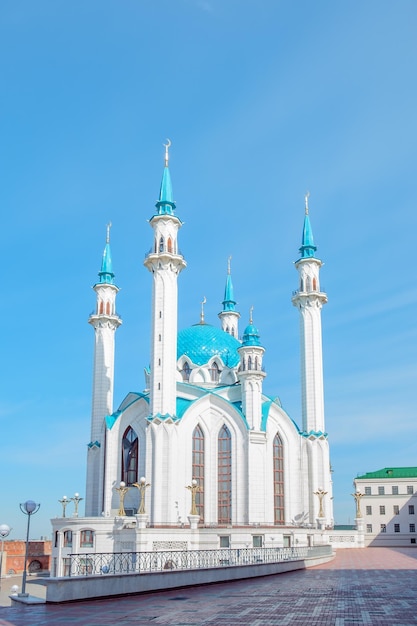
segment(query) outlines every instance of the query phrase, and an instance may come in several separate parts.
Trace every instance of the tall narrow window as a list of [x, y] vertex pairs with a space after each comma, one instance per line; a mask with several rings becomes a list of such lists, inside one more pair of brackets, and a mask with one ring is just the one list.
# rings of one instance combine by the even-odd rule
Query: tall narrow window
[[185, 361], [183, 365], [182, 372], [182, 377], [184, 381], [189, 381], [190, 377], [190, 374], [191, 370], [189, 365], [187, 361]]
[[197, 511], [200, 516], [200, 521], [204, 521], [204, 435], [200, 426], [198, 426], [193, 430], [192, 447], [192, 477], [197, 480], [200, 490], [196, 494], [196, 505]]
[[252, 359], [250, 355], [248, 357], [248, 370], [252, 370]]
[[213, 362], [209, 370], [210, 372], [211, 381], [214, 382], [218, 382], [219, 380], [219, 376], [220, 372], [218, 364], [215, 362]]
[[284, 456], [282, 440], [278, 434], [274, 437], [273, 446], [273, 476], [274, 498], [274, 525], [283, 525], [285, 516], [284, 515]]
[[167, 243], [167, 248], [169, 253], [172, 253], [172, 241], [171, 237], [169, 237]]
[[128, 486], [138, 481], [138, 437], [134, 430], [130, 427], [128, 427], [124, 434], [122, 442], [122, 459], [121, 480], [125, 482]]
[[231, 437], [229, 429], [224, 425], [221, 429], [218, 438], [218, 524], [230, 524], [232, 520], [231, 505]]
[[159, 252], [163, 252], [164, 250], [164, 240], [162, 236], [159, 241]]

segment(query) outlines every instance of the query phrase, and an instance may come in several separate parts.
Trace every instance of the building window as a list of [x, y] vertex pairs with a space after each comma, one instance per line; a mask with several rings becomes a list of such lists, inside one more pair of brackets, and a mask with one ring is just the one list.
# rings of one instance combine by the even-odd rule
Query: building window
[[219, 380], [219, 376], [220, 372], [218, 364], [214, 361], [209, 369], [211, 381], [214, 382], [218, 382]]
[[284, 525], [284, 454], [282, 441], [279, 435], [277, 434], [274, 439], [273, 444], [273, 477], [274, 499], [274, 525]]
[[192, 475], [193, 479], [197, 480], [200, 490], [196, 492], [196, 508], [202, 522], [204, 519], [204, 433], [199, 425], [193, 430], [192, 443]]
[[262, 548], [263, 546], [263, 536], [261, 535], [253, 535], [252, 538], [252, 542], [253, 548]]
[[394, 515], [399, 515], [399, 505], [393, 505], [393, 511]]
[[218, 523], [223, 524], [227, 524], [231, 523], [231, 437], [230, 432], [225, 425], [221, 429], [218, 438]]
[[378, 495], [385, 495], [385, 487], [383, 486], [379, 486], [378, 489]]
[[184, 381], [189, 381], [190, 377], [191, 370], [189, 365], [187, 361], [185, 361], [183, 365], [182, 372], [182, 377]]
[[168, 239], [167, 245], [168, 251], [170, 253], [172, 253], [172, 240], [170, 236]]
[[125, 432], [122, 441], [122, 457], [121, 480], [125, 482], [128, 486], [138, 481], [138, 437], [134, 430], [130, 427], [128, 427]]
[[412, 485], [408, 485], [410, 486], [407, 486], [407, 494], [409, 495], [413, 495], [414, 491], [414, 489]]
[[229, 548], [230, 546], [230, 536], [226, 535], [228, 536], [221, 536], [219, 537], [220, 543], [220, 548]]
[[159, 252], [163, 252], [164, 250], [164, 240], [162, 236], [159, 241]]
[[368, 533], [372, 533], [372, 524], [367, 524], [366, 527], [366, 532]]
[[415, 529], [415, 523], [410, 523], [409, 526], [409, 531], [410, 533], [414, 533], [416, 532]]
[[397, 495], [399, 494], [399, 490], [398, 486], [392, 486], [392, 495]]
[[395, 533], [399, 533], [400, 531], [400, 524], [396, 523], [398, 524], [394, 524], [394, 531]]
[[63, 577], [70, 576], [71, 572], [71, 558], [65, 557], [67, 558], [63, 558]]
[[386, 533], [386, 524], [382, 524], [381, 523], [380, 528], [381, 533]]
[[372, 487], [369, 486], [365, 487], [365, 495], [371, 495], [372, 491], [371, 493], [371, 488]]
[[63, 547], [72, 547], [72, 531], [70, 530], [65, 530], [63, 534]]
[[411, 544], [416, 544], [416, 538], [411, 538], [410, 541]]
[[408, 513], [410, 514], [414, 514], [415, 512], [414, 505], [409, 505], [408, 508]]
[[385, 510], [385, 506], [382, 505], [379, 507], [380, 511], [380, 515], [385, 515], [386, 511]]
[[248, 357], [248, 365], [247, 369], [250, 370], [252, 370], [252, 359], [250, 355]]
[[372, 515], [372, 506], [366, 506], [366, 515]]
[[82, 530], [80, 534], [80, 547], [93, 547], [94, 545], [94, 531], [92, 530]]

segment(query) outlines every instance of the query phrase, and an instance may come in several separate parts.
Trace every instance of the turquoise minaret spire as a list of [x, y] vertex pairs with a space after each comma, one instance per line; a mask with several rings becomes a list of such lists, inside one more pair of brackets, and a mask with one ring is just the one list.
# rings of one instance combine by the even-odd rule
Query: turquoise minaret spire
[[303, 230], [302, 237], [302, 244], [299, 250], [301, 254], [301, 258], [310, 258], [315, 256], [315, 252], [317, 248], [314, 244], [313, 234], [310, 222], [309, 215], [309, 210], [308, 203], [309, 193], [307, 193], [305, 197], [305, 214]]
[[168, 139], [166, 144], [164, 144], [165, 150], [164, 169], [159, 194], [159, 199], [156, 205], [158, 215], [174, 215], [174, 211], [176, 207], [173, 197], [172, 185], [169, 168], [169, 148], [172, 142]]
[[231, 275], [231, 257], [228, 258], [227, 275], [224, 295], [224, 299], [222, 303], [223, 307], [222, 311], [218, 315], [221, 321], [222, 330], [237, 338], [238, 338], [238, 320], [240, 315], [236, 310], [236, 302], [234, 298], [234, 293]]
[[242, 409], [251, 430], [261, 431], [262, 409], [262, 388], [263, 380], [266, 374], [263, 368], [263, 355], [265, 351], [261, 344], [258, 330], [253, 323], [253, 306], [250, 310], [249, 324], [244, 331], [242, 345], [237, 349], [240, 356], [240, 363], [238, 377], [242, 387]]
[[114, 275], [112, 266], [112, 262], [110, 246], [110, 231], [111, 225], [111, 221], [107, 226], [106, 244], [103, 253], [102, 259], [101, 270], [99, 273], [99, 283], [104, 284], [114, 284]]

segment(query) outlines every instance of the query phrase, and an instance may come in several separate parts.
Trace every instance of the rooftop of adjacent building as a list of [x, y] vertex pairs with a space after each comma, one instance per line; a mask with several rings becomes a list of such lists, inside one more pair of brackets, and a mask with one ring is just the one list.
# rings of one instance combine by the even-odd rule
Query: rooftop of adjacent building
[[394, 468], [390, 467], [388, 468], [384, 468], [373, 472], [369, 472], [362, 475], [359, 475], [355, 478], [368, 480], [369, 479], [376, 479], [399, 478], [417, 478], [417, 467], [406, 467]]

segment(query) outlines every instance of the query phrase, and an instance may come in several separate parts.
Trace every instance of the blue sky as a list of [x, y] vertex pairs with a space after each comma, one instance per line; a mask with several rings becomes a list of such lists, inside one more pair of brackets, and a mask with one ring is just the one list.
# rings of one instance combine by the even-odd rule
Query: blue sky
[[1, 325], [3, 362], [0, 399], [1, 473], [0, 522], [13, 526], [12, 538], [23, 538], [26, 521], [18, 504], [32, 498], [42, 505], [32, 522], [32, 537], [50, 534], [49, 518], [60, 514], [59, 498], [85, 491], [86, 445], [89, 441], [93, 338], [87, 319], [95, 304], [93, 285], [99, 272], [107, 221], [112, 220], [111, 245], [123, 326], [117, 331], [115, 405], [129, 392], [144, 389], [143, 368], [148, 365], [151, 279], [142, 262], [153, 237], [147, 221], [153, 213], [163, 167], [163, 143], [168, 136], [172, 142], [170, 166], [179, 217], [184, 221], [179, 244], [188, 264], [179, 281], [179, 328], [198, 322], [201, 297], [207, 297], [206, 320], [216, 325], [224, 288], [228, 256], [232, 254], [232, 275], [243, 326], [251, 307], [265, 347], [266, 393], [278, 396], [293, 419], [300, 424], [298, 313], [290, 301], [298, 279], [293, 265], [301, 242], [305, 191], [310, 190], [310, 215], [319, 257], [324, 261], [320, 280], [330, 299], [322, 312], [326, 415], [333, 465], [335, 517], [337, 523], [353, 522], [352, 479], [359, 473], [389, 466], [416, 466], [416, 317], [417, 298], [415, 268], [417, 132], [416, 1], [248, 0], [3, 0], [0, 8], [1, 142], [0, 181], [2, 285]]

